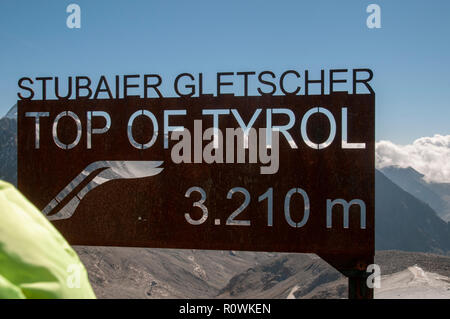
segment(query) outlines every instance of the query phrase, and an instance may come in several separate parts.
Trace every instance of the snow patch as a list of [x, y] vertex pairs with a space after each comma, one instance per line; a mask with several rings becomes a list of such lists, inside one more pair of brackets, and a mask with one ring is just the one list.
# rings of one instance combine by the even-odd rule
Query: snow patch
[[286, 299], [296, 299], [295, 294], [294, 296], [295, 292], [299, 289], [299, 286], [297, 285], [293, 287], [289, 293]]
[[450, 299], [450, 278], [435, 273], [425, 272], [420, 266], [415, 265], [403, 271], [381, 277], [381, 287], [375, 289], [374, 293], [375, 299]]

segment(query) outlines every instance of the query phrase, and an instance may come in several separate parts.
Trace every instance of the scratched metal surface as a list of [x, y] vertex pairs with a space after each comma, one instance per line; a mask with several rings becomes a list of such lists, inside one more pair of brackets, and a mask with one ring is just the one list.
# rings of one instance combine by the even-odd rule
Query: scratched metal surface
[[[217, 97], [144, 99], [136, 98], [105, 100], [18, 101], [18, 185], [20, 190], [41, 210], [75, 177], [92, 162], [108, 160], [139, 160], [162, 161], [164, 170], [158, 175], [140, 179], [114, 180], [97, 187], [86, 195], [71, 218], [53, 222], [71, 244], [173, 248], [212, 249], [317, 253], [347, 268], [354, 268], [359, 260], [370, 262], [374, 251], [374, 142], [375, 95], [336, 94], [320, 96], [283, 96], [239, 97], [227, 95]], [[201, 110], [211, 108], [236, 108], [247, 123], [256, 108], [264, 109], [255, 124], [256, 128], [265, 126], [265, 110], [267, 108], [290, 107], [296, 115], [296, 124], [290, 131], [299, 148], [291, 149], [284, 138], [280, 136], [280, 169], [274, 175], [261, 175], [259, 171], [261, 164], [173, 164], [170, 158], [170, 149], [163, 150], [162, 126], [164, 109], [187, 109], [187, 117], [171, 117], [170, 125], [183, 125], [193, 131], [193, 119], [202, 119], [204, 128], [212, 126], [212, 116], [201, 116]], [[335, 117], [337, 128], [335, 140], [328, 148], [320, 150], [311, 149], [300, 138], [300, 119], [308, 109], [319, 106], [327, 108]], [[127, 123], [131, 114], [141, 108], [151, 110], [158, 119], [160, 134], [155, 144], [147, 150], [139, 150], [131, 146], [127, 137]], [[53, 120], [58, 112], [72, 110], [80, 117], [83, 129], [81, 142], [72, 150], [62, 150], [53, 143], [51, 132]], [[310, 202], [310, 216], [305, 226], [297, 228], [290, 227], [284, 217], [284, 198], [290, 188], [300, 187], [307, 192]], [[359, 213], [350, 208], [350, 228], [343, 229], [342, 210], [336, 209], [331, 230], [326, 228], [326, 198], [363, 199], [367, 209], [366, 229], [360, 229]], [[107, 133], [92, 136], [92, 149], [86, 150], [86, 110], [108, 111], [111, 116], [111, 127]], [[236, 219], [251, 220], [251, 226], [236, 226], [224, 225], [227, 217], [243, 203], [243, 194], [235, 194], [232, 199], [227, 199], [227, 192], [234, 187], [245, 187], [251, 195], [250, 205]], [[193, 186], [203, 187], [207, 194], [208, 219], [202, 225], [190, 225], [183, 215], [189, 212], [193, 218], [201, 217], [201, 210], [191, 206], [200, 197], [195, 191], [189, 199], [184, 196], [187, 189]], [[365, 142], [366, 150], [341, 149], [341, 106], [348, 107], [349, 129], [349, 142]], [[41, 118], [40, 149], [34, 149], [34, 119], [24, 118], [24, 112], [50, 111], [50, 118]], [[328, 133], [329, 123], [318, 117], [312, 117], [308, 129], [309, 134], [319, 143]], [[273, 227], [267, 227], [267, 200], [259, 202], [258, 197], [270, 187], [274, 189]], [[62, 141], [72, 141], [76, 133], [74, 122], [61, 120], [58, 133]], [[133, 131], [136, 140], [146, 141], [148, 135], [153, 129], [150, 121], [140, 119]], [[303, 202], [298, 194], [292, 197], [291, 205], [292, 219], [299, 222], [302, 218]], [[220, 117], [220, 128], [237, 127], [237, 123], [232, 114]], [[285, 124], [288, 118], [281, 115], [273, 119], [273, 124]], [[105, 123], [98, 119], [93, 122], [93, 127], [102, 127]], [[216, 226], [214, 220], [220, 218], [221, 224]]]

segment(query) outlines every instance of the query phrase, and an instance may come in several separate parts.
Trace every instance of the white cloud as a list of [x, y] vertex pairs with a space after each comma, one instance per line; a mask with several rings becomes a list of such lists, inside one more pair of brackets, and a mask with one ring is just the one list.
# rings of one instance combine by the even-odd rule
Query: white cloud
[[425, 175], [425, 179], [429, 182], [450, 182], [450, 135], [445, 136], [436, 134], [432, 137], [423, 137], [416, 140], [411, 144], [407, 145], [397, 145], [389, 141], [381, 141], [376, 143], [376, 168], [382, 168], [387, 166], [396, 165], [402, 167], [411, 167]]

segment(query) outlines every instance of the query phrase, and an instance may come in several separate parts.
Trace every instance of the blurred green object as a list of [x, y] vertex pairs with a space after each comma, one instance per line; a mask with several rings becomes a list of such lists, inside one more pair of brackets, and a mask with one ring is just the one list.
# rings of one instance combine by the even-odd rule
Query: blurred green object
[[87, 298], [96, 298], [89, 281], [86, 270], [76, 253], [56, 229], [37, 208], [33, 205], [12, 185], [0, 180], [0, 298], [68, 298], [72, 299]]

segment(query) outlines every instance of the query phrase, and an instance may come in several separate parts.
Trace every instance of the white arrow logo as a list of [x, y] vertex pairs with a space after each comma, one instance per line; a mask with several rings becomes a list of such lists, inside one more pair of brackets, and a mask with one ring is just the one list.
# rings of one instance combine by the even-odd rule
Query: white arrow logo
[[[73, 214], [84, 196], [93, 189], [100, 185], [112, 180], [121, 179], [128, 179], [150, 177], [158, 174], [164, 169], [158, 166], [162, 165], [163, 161], [98, 161], [90, 164], [76, 177], [43, 209], [43, 213], [47, 216], [49, 220], [58, 220], [70, 218]], [[70, 201], [54, 214], [51, 214], [56, 206], [57, 206], [72, 193], [75, 188], [88, 178], [92, 180], [80, 190]]]

